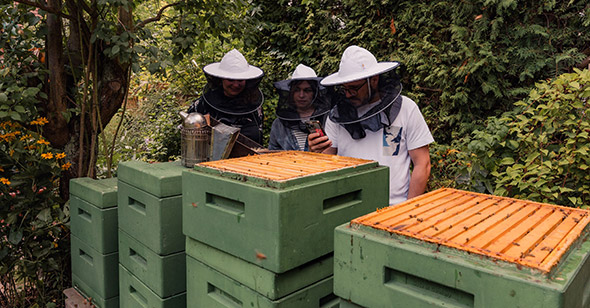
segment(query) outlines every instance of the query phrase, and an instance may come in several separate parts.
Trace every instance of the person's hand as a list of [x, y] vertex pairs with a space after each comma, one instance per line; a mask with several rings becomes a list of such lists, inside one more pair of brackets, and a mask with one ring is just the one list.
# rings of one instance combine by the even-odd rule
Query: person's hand
[[315, 152], [320, 153], [331, 147], [332, 143], [329, 139], [328, 136], [320, 136], [320, 133], [312, 133], [308, 135], [308, 143], [309, 149], [311, 152]]

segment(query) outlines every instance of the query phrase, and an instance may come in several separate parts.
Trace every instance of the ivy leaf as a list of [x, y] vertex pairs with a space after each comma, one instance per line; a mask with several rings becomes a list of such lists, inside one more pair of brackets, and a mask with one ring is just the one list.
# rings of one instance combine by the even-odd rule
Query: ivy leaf
[[515, 163], [514, 159], [511, 157], [506, 157], [504, 158], [500, 161], [500, 165], [511, 165]]
[[37, 216], [35, 217], [38, 219], [42, 221], [46, 222], [50, 221], [51, 217], [51, 210], [48, 208], [44, 208], [46, 209], [41, 210]]
[[11, 230], [8, 237], [9, 242], [15, 245], [17, 245], [21, 242], [23, 234], [22, 228], [17, 230], [11, 229]]

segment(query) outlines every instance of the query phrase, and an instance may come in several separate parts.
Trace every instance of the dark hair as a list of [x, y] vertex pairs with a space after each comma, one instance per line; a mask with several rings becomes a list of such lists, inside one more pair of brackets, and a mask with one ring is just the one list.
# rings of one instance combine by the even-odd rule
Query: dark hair
[[314, 80], [294, 80], [289, 83], [289, 94], [288, 101], [291, 106], [293, 103], [293, 96], [295, 92], [295, 88], [305, 81], [307, 81], [310, 86], [312, 89], [314, 94], [312, 100], [312, 104], [315, 97], [316, 99], [318, 88], [318, 82]]

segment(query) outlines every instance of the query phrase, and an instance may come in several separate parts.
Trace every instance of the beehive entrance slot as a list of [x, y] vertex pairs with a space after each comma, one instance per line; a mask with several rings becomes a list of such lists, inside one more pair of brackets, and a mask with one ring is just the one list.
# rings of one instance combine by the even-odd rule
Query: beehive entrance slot
[[232, 308], [237, 308], [242, 307], [242, 302], [230, 294], [222, 290], [210, 283], [209, 282], [207, 287], [208, 295], [216, 301], [221, 304], [225, 307]]
[[326, 214], [332, 212], [337, 211], [344, 208], [353, 206], [361, 202], [362, 198], [361, 199], [361, 194], [362, 190], [355, 190], [357, 191], [350, 192], [326, 199], [323, 202], [323, 213]]
[[450, 307], [461, 308], [474, 307], [474, 295], [455, 288], [450, 287], [410, 274], [386, 267], [384, 268], [384, 285], [396, 291], [402, 292], [416, 298], [428, 299], [428, 302], [438, 304], [435, 306], [444, 307]]
[[207, 193], [206, 196], [206, 201], [207, 205], [216, 208], [220, 209], [231, 214], [243, 216], [245, 212], [245, 206], [244, 202], [239, 201], [220, 196], [215, 194]]

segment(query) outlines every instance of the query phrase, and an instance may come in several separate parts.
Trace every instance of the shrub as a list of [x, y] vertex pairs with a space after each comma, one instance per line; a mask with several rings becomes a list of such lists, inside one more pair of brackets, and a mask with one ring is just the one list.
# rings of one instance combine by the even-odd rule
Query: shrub
[[47, 141], [40, 135], [42, 126], [48, 121], [44, 118], [40, 118], [29, 123], [31, 130], [16, 122], [8, 121], [0, 123], [0, 283], [3, 287], [0, 291], [0, 307], [29, 307], [37, 305], [45, 307], [56, 306], [55, 300], [64, 297], [60, 294], [69, 284], [69, 244], [68, 211], [64, 208], [63, 203], [58, 197], [58, 180], [62, 170], [68, 169], [71, 165], [66, 160], [66, 155], [52, 149]]
[[555, 80], [538, 83], [526, 99], [515, 103], [516, 108], [500, 117], [489, 117], [486, 131], [475, 131], [473, 141], [468, 145], [474, 156], [473, 164], [482, 170], [487, 170], [489, 174], [474, 175], [473, 165], [468, 171], [473, 184], [482, 187], [497, 195], [554, 203], [568, 206], [587, 207], [590, 202], [590, 175], [588, 171], [590, 164], [590, 120], [588, 110], [590, 94], [590, 70], [577, 70], [573, 73], [569, 73], [558, 76]]

